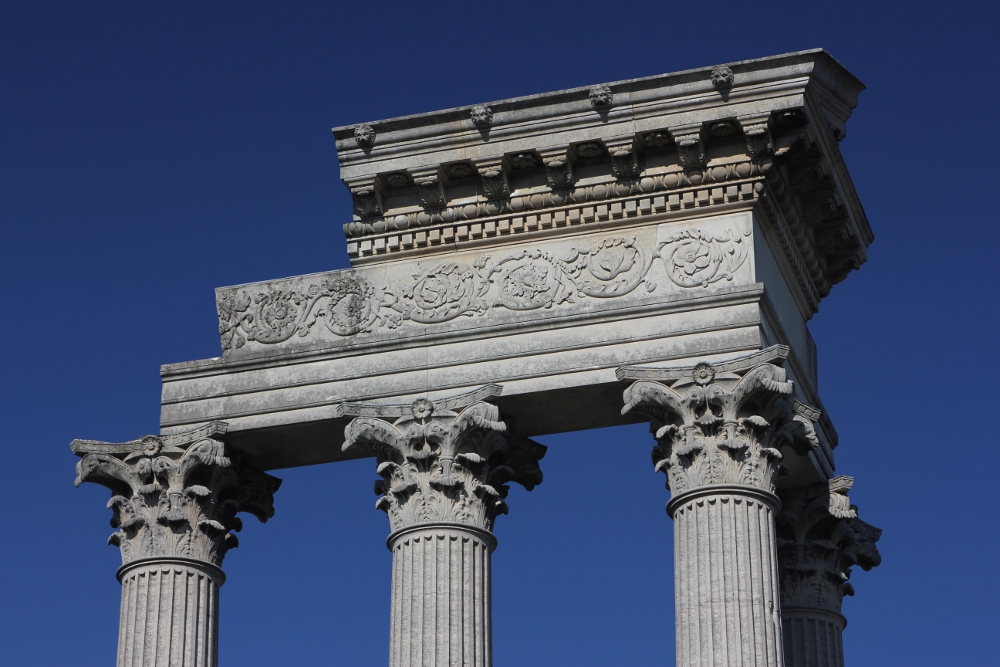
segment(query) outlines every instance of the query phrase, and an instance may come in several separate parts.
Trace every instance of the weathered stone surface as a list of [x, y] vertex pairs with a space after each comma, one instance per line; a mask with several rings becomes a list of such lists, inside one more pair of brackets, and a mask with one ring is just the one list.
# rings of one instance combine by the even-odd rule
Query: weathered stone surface
[[234, 543], [240, 509], [267, 518], [277, 481], [259, 471], [370, 455], [377, 458], [379, 505], [390, 518], [393, 559], [391, 665], [490, 665], [490, 567], [493, 520], [505, 510], [506, 482], [537, 485], [543, 448], [526, 437], [648, 420], [655, 434], [654, 465], [667, 475], [674, 526], [678, 665], [839, 665], [842, 660], [840, 602], [852, 559], [871, 566], [877, 530], [857, 520], [833, 478], [836, 432], [820, 407], [816, 350], [806, 325], [831, 287], [864, 262], [872, 234], [837, 146], [863, 85], [823, 51], [809, 51], [334, 129], [343, 181], [351, 192], [354, 217], [344, 226], [351, 269], [217, 289], [222, 357], [163, 367], [161, 437], [117, 445], [78, 442], [79, 479], [110, 485], [124, 560], [120, 664], [214, 664], [221, 557]]
[[390, 667], [491, 667], [492, 661], [491, 556], [497, 542], [491, 533], [466, 526], [439, 524], [417, 524], [411, 528], [393, 533], [389, 540], [389, 547], [393, 554], [391, 619], [390, 624]]
[[117, 667], [214, 667], [217, 663], [218, 631], [218, 589], [226, 579], [220, 567], [226, 552], [239, 544], [233, 532], [242, 529], [237, 513], [248, 512], [264, 522], [274, 515], [273, 496], [281, 481], [246, 464], [242, 454], [226, 450], [226, 424], [214, 423], [184, 433], [162, 436], [152, 435], [122, 444], [75, 439], [70, 447], [78, 457], [76, 485], [90, 481], [110, 488], [113, 495], [107, 506], [115, 512], [111, 523], [117, 530], [108, 541], [120, 548], [123, 564], [118, 573], [122, 593]]
[[777, 346], [746, 357], [714, 364], [705, 362], [682, 368], [622, 368], [618, 377], [635, 381], [625, 392], [623, 413], [635, 411], [649, 419], [656, 442], [652, 455], [655, 470], [665, 472], [672, 497], [667, 507], [675, 528], [675, 596], [677, 636], [677, 663], [680, 667], [745, 665], [784, 666], [775, 527], [775, 515], [780, 507], [775, 483], [784, 455], [782, 449], [805, 456], [820, 447], [814, 426], [820, 412], [792, 398], [794, 386], [780, 366], [789, 349]]
[[345, 430], [344, 450], [362, 449], [376, 455], [381, 479], [376, 482], [377, 508], [387, 513], [392, 531], [387, 543], [393, 554], [392, 617], [390, 636], [390, 666], [395, 667], [492, 665], [490, 589], [490, 559], [497, 542], [491, 532], [496, 516], [507, 513], [508, 482], [515, 482], [530, 490], [543, 480], [538, 464], [547, 448], [517, 434], [511, 420], [502, 420], [497, 407], [490, 403], [502, 389], [492, 384], [470, 393], [436, 401], [420, 398], [409, 405], [345, 404], [344, 412], [354, 417]]
[[220, 569], [202, 561], [180, 558], [152, 558], [133, 562], [121, 568], [118, 574], [122, 589], [117, 667], [216, 667], [218, 660], [218, 621], [219, 588], [226, 579]]
[[[376, 122], [380, 138], [376, 147], [357, 147], [357, 133], [370, 125], [335, 128], [343, 181], [354, 191], [358, 184], [381, 183], [395, 175], [440, 168], [453, 175], [444, 188], [444, 205], [432, 212], [423, 209], [416, 189], [400, 187], [385, 191], [384, 202], [356, 209], [356, 219], [344, 226], [353, 263], [385, 262], [399, 255], [449, 254], [456, 244], [505, 245], [507, 235], [531, 234], [531, 227], [515, 224], [525, 214], [572, 217], [585, 205], [619, 200], [625, 208], [644, 195], [668, 196], [678, 204], [643, 215], [699, 211], [729, 203], [729, 187], [739, 194], [745, 185], [758, 191], [775, 224], [786, 227], [788, 261], [802, 264], [806, 271], [802, 285], [813, 311], [832, 286], [864, 261], [872, 235], [836, 147], [863, 85], [825, 52], [804, 52], [496, 102], [466, 110], [454, 109]], [[536, 150], [566, 152], [566, 162], [580, 181], [568, 192], [568, 183], [522, 157]], [[475, 131], [459, 120], [468, 113], [491, 132]]]
[[711, 485], [741, 485], [755, 487], [773, 495], [784, 455], [780, 450], [786, 446], [800, 454], [807, 455], [820, 446], [813, 426], [821, 413], [792, 397], [794, 386], [779, 365], [787, 356], [788, 348], [776, 346], [747, 357], [714, 364], [703, 362], [692, 367], [676, 369], [628, 367], [619, 370], [619, 378], [636, 381], [625, 391], [623, 413], [635, 411], [649, 419], [657, 444], [652, 453], [655, 470], [666, 473], [668, 487], [674, 495]]
[[773, 495], [752, 487], [724, 484], [703, 487], [674, 496], [668, 505], [668, 512], [674, 520], [674, 565], [676, 632], [676, 664], [680, 667], [772, 667], [784, 665], [777, 566], [773, 551], [775, 516], [779, 504]]
[[882, 560], [876, 545], [882, 531], [860, 520], [857, 515], [857, 507], [851, 504], [847, 494], [853, 483], [853, 477], [839, 476], [825, 483], [781, 492], [783, 508], [777, 520], [785, 653], [789, 667], [844, 667], [842, 636], [847, 621], [842, 614], [842, 597], [855, 594], [849, 581], [853, 565], [867, 571], [879, 565]]

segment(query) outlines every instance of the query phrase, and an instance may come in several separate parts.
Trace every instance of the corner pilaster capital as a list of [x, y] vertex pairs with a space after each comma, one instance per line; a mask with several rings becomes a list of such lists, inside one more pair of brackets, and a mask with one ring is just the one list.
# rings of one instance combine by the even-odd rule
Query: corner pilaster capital
[[468, 525], [490, 531], [497, 515], [507, 513], [506, 497], [509, 490], [508, 483], [515, 482], [530, 490], [543, 481], [538, 462], [545, 454], [545, 447], [518, 434], [511, 419], [502, 419], [496, 406], [491, 401], [502, 391], [498, 385], [488, 385], [467, 394], [433, 401], [422, 397], [403, 405], [344, 404], [344, 414], [355, 417], [345, 429], [344, 451], [363, 451], [377, 456], [379, 479], [374, 489], [380, 497], [375, 506], [388, 514], [392, 531], [428, 523], [448, 523]]
[[664, 471], [672, 495], [710, 485], [746, 485], [774, 494], [776, 477], [783, 471], [781, 449], [787, 447], [804, 454], [819, 447], [814, 425], [821, 413], [792, 397], [794, 386], [781, 366], [790, 350], [785, 346], [774, 346], [748, 356], [718, 363], [701, 362], [693, 366], [668, 368], [646, 367], [621, 367], [617, 373], [619, 379], [634, 381], [625, 392], [622, 414], [637, 413], [649, 419], [656, 442], [652, 455], [655, 471]]
[[274, 515], [273, 496], [281, 484], [280, 480], [250, 466], [243, 456], [228, 449], [225, 443], [226, 423], [216, 422], [187, 432], [164, 436], [153, 435], [123, 443], [111, 443], [88, 440], [73, 440], [70, 448], [78, 457], [76, 487], [86, 481], [109, 487], [113, 494], [107, 506], [114, 511], [112, 526], [118, 529], [109, 539], [109, 543], [120, 547], [124, 565], [140, 559], [157, 558], [188, 558], [220, 566], [227, 551], [239, 545], [235, 534], [243, 527], [237, 513], [246, 512], [265, 522]]
[[777, 519], [778, 553], [781, 581], [782, 607], [814, 608], [840, 614], [844, 595], [854, 595], [854, 588], [849, 582], [853, 566], [857, 565], [867, 572], [881, 563], [881, 556], [876, 545], [883, 531], [859, 519], [857, 507], [851, 503], [847, 494], [855, 481], [851, 476], [838, 476], [824, 483], [780, 492], [783, 508]]

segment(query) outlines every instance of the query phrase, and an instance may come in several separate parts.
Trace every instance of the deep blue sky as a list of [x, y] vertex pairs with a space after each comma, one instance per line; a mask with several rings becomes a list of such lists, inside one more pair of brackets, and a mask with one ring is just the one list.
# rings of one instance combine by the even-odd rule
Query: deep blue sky
[[[858, 597], [845, 601], [849, 666], [995, 665], [998, 661], [998, 392], [997, 193], [1000, 11], [995, 2], [670, 2], [312, 3], [52, 3], [35, 1], [0, 4], [0, 269], [6, 296], [0, 308], [0, 443], [4, 472], [0, 496], [0, 665], [105, 665], [114, 661], [118, 617], [117, 550], [108, 546], [107, 490], [93, 485], [73, 489], [73, 437], [120, 441], [157, 431], [160, 364], [219, 355], [213, 288], [347, 266], [341, 227], [351, 213], [348, 192], [338, 180], [332, 126], [823, 46], [867, 84], [841, 147], [876, 236], [867, 265], [836, 287], [810, 325], [819, 347], [822, 396], [840, 432], [838, 471], [858, 478], [851, 495], [866, 520], [884, 529], [881, 568], [853, 576]], [[546, 438], [545, 483], [532, 493], [512, 492], [510, 516], [499, 518], [494, 566], [494, 640], [496, 665], [673, 665], [672, 540], [662, 476], [653, 476], [645, 428], [633, 427]], [[263, 527], [251, 520], [224, 566], [230, 578], [222, 590], [221, 665], [383, 665], [387, 662], [390, 555], [384, 545], [389, 523], [374, 507], [374, 463], [369, 460], [281, 472], [276, 517]]]

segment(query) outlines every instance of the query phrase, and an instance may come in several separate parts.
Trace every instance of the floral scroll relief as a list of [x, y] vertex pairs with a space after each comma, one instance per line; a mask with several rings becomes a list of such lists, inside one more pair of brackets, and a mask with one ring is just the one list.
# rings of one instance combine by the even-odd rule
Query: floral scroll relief
[[589, 249], [574, 248], [562, 256], [541, 250], [519, 250], [494, 260], [491, 256], [480, 257], [470, 266], [457, 262], [442, 263], [413, 276], [414, 283], [402, 293], [402, 302], [396, 306], [406, 318], [425, 323], [449, 321], [463, 315], [473, 316], [498, 307], [514, 311], [524, 311], [551, 307], [586, 297], [605, 298], [624, 296], [644, 283], [648, 292], [655, 289], [655, 284], [646, 277], [654, 257], [645, 255], [636, 244], [636, 237], [619, 237], [601, 241], [597, 246]]
[[750, 231], [739, 232], [731, 228], [720, 234], [715, 234], [701, 229], [683, 230], [670, 235], [657, 246], [657, 253], [663, 262], [670, 280], [678, 286], [688, 288], [701, 286], [705, 287], [721, 280], [732, 280], [736, 271], [744, 264], [749, 252], [749, 247], [744, 238], [750, 236]]
[[403, 317], [422, 323], [431, 323], [449, 321], [459, 316], [485, 312], [489, 305], [481, 298], [488, 285], [484, 286], [477, 270], [482, 267], [478, 261], [475, 266], [475, 271], [465, 264], [458, 262], [444, 262], [426, 271], [413, 275], [414, 282], [402, 294], [402, 298], [407, 301], [402, 310]]
[[494, 309], [522, 312], [576, 303], [582, 300], [623, 297], [641, 287], [652, 293], [657, 287], [650, 274], [654, 260], [660, 258], [672, 283], [685, 288], [706, 287], [721, 280], [731, 280], [748, 256], [747, 232], [727, 230], [717, 235], [698, 228], [673, 233], [651, 250], [641, 248], [635, 236], [608, 237], [589, 247], [572, 247], [556, 253], [541, 249], [521, 249], [499, 256], [483, 255], [470, 262], [443, 261], [418, 270], [401, 286], [392, 279], [388, 286], [377, 287], [354, 271], [331, 275], [312, 283], [299, 279], [221, 291], [217, 303], [224, 352], [242, 348], [250, 341], [266, 345], [282, 343], [294, 337], [307, 337], [319, 321], [334, 335], [344, 337], [399, 327], [405, 319], [422, 324], [444, 323], [463, 316], [481, 316]]
[[362, 332], [370, 332], [377, 327], [396, 328], [402, 320], [402, 316], [388, 307], [395, 303], [396, 297], [385, 288], [376, 288], [366, 280], [355, 275], [331, 277], [310, 285], [295, 284], [279, 286], [271, 285], [262, 286], [255, 295], [245, 290], [235, 290], [221, 295], [218, 302], [223, 350], [238, 349], [250, 341], [266, 344], [282, 343], [295, 335], [306, 337], [318, 321], [322, 320], [327, 329], [338, 336], [352, 336]]

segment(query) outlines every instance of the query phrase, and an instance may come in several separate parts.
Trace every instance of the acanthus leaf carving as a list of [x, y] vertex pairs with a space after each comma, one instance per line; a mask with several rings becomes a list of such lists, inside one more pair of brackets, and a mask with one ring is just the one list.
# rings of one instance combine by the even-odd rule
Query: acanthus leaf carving
[[[773, 493], [776, 476], [782, 473], [782, 448], [789, 446], [796, 451], [807, 451], [819, 446], [813, 424], [801, 415], [806, 414], [792, 397], [793, 386], [780, 366], [788, 350], [778, 346], [752, 356], [752, 367], [738, 360], [716, 364], [700, 363], [689, 369], [620, 369], [619, 378], [637, 380], [625, 391], [622, 415], [635, 412], [649, 419], [656, 443], [652, 451], [654, 469], [667, 475], [668, 488], [675, 494], [699, 487], [723, 484], [739, 484], [751, 486]], [[809, 407], [809, 414], [818, 416], [818, 412]]]
[[694, 133], [675, 136], [675, 140], [678, 151], [678, 158], [681, 165], [687, 171], [702, 169], [706, 166], [704, 146], [703, 142], [699, 133]]
[[330, 276], [314, 284], [294, 283], [285, 287], [261, 286], [261, 290], [254, 294], [241, 287], [222, 292], [217, 301], [223, 350], [239, 349], [249, 340], [267, 344], [284, 342], [296, 334], [304, 338], [320, 319], [330, 332], [338, 336], [351, 336], [361, 332], [369, 332], [376, 326], [397, 327], [401, 321], [401, 315], [390, 308], [396, 303], [396, 296], [385, 288], [377, 288], [356, 274]]
[[853, 566], [857, 565], [867, 572], [882, 562], [876, 545], [882, 531], [859, 519], [856, 506], [851, 504], [847, 494], [853, 484], [853, 477], [838, 476], [823, 484], [781, 492], [782, 510], [777, 519], [779, 572], [782, 607], [813, 607], [840, 614], [844, 595], [854, 595], [854, 589], [849, 581]]
[[189, 432], [166, 436], [147, 436], [139, 440], [121, 443], [75, 440], [70, 447], [82, 459], [78, 462], [76, 485], [90, 481], [108, 487], [113, 493], [107, 505], [114, 512], [112, 524], [117, 530], [109, 539], [109, 543], [119, 547], [124, 564], [140, 558], [163, 557], [186, 557], [220, 565], [227, 551], [239, 544], [236, 535], [243, 525], [236, 513], [247, 512], [265, 522], [274, 515], [273, 496], [281, 484], [280, 480], [250, 466], [242, 455], [227, 451], [224, 440], [226, 424], [214, 423]]
[[631, 142], [623, 144], [609, 146], [609, 151], [611, 155], [612, 169], [615, 178], [619, 180], [635, 179], [639, 173], [639, 166], [637, 154]]
[[751, 230], [738, 231], [731, 228], [721, 234], [714, 234], [703, 229], [684, 230], [671, 234], [658, 245], [657, 254], [662, 258], [670, 280], [679, 286], [687, 288], [701, 286], [705, 287], [721, 280], [732, 280], [736, 271], [743, 265], [750, 251], [745, 238], [750, 236]]
[[565, 154], [562, 154], [542, 159], [546, 170], [547, 180], [550, 188], [557, 190], [572, 187], [575, 181], [572, 165]]
[[418, 188], [420, 197], [421, 206], [426, 209], [433, 209], [445, 207], [447, 199], [443, 184], [437, 174], [433, 175], [415, 177], [414, 181]]
[[501, 163], [479, 165], [478, 170], [482, 183], [485, 197], [489, 200], [506, 199], [509, 195], [509, 187], [507, 174]]
[[372, 184], [351, 188], [351, 192], [354, 205], [355, 214], [360, 218], [364, 220], [383, 216], [384, 210], [382, 195], [375, 186]]
[[459, 523], [491, 531], [496, 516], [507, 513], [506, 499], [509, 481], [518, 483], [530, 490], [543, 479], [537, 462], [544, 456], [545, 447], [515, 433], [512, 420], [503, 421], [496, 406], [483, 400], [499, 393], [499, 387], [492, 386], [463, 396], [434, 402], [425, 398], [417, 399], [409, 407], [345, 404], [345, 414], [358, 416], [350, 422], [345, 430], [344, 452], [359, 449], [375, 455], [378, 461], [375, 491], [380, 497], [375, 506], [388, 514], [392, 531], [425, 523]]

